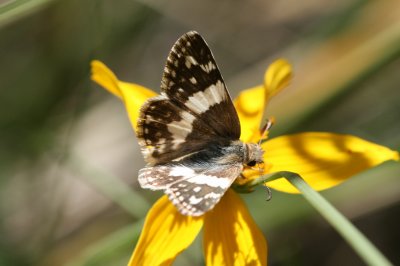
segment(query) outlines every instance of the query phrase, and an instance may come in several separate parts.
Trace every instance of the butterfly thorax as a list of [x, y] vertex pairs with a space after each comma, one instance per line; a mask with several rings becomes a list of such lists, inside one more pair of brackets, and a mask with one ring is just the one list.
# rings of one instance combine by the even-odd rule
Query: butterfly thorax
[[260, 145], [253, 143], [246, 143], [244, 144], [245, 148], [245, 153], [243, 163], [249, 166], [254, 166], [255, 164], [262, 163], [263, 161], [263, 156], [264, 152]]
[[239, 140], [234, 140], [236, 141], [231, 141], [229, 145], [221, 148], [223, 152], [223, 156], [219, 158], [219, 163], [229, 163], [238, 162], [244, 165], [254, 166], [256, 164], [263, 162], [263, 156], [264, 152], [259, 144], [251, 143], [244, 143]]
[[204, 148], [198, 151], [190, 153], [175, 159], [172, 163], [177, 163], [185, 165], [190, 165], [194, 167], [201, 165], [209, 165], [210, 168], [216, 165], [224, 165], [238, 163], [244, 163], [246, 155], [246, 148], [245, 144], [239, 141], [224, 142], [218, 141], [214, 141], [216, 142], [211, 142]]

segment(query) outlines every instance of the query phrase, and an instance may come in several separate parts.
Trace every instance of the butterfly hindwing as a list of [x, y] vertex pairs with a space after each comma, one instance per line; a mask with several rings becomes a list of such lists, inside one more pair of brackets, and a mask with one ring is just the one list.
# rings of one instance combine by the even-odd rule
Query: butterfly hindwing
[[173, 165], [165, 165], [143, 168], [139, 173], [139, 181], [142, 187], [154, 190], [163, 190], [168, 196], [171, 201], [183, 215], [197, 216], [201, 215], [213, 208], [220, 200], [226, 191], [241, 172], [244, 167], [239, 163], [232, 164], [216, 165], [212, 168], [206, 167], [199, 167], [195, 168], [177, 164]]
[[174, 45], [169, 55], [162, 80], [161, 95], [151, 99], [145, 103], [141, 110], [138, 122], [138, 137], [146, 160], [150, 165], [163, 164], [189, 153], [197, 151], [206, 147], [212, 142], [227, 142], [238, 139], [240, 135], [240, 126], [237, 114], [211, 52], [204, 40], [195, 32], [189, 32], [181, 37]]

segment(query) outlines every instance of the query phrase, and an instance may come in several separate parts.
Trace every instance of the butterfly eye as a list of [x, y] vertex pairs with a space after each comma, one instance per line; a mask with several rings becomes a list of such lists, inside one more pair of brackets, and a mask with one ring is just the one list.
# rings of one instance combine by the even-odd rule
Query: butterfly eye
[[250, 166], [251, 167], [256, 165], [256, 161], [254, 160], [249, 162], [248, 161], [247, 166]]

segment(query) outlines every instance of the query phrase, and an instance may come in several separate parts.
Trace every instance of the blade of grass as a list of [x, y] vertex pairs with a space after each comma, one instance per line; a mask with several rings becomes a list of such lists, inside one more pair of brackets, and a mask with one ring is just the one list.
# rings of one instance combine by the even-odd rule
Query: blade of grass
[[[308, 53], [301, 62], [295, 62], [295, 70], [291, 93], [276, 98], [269, 106], [268, 113], [273, 114], [279, 122], [274, 127], [273, 134], [278, 135], [293, 130], [311, 116], [319, 114], [318, 110], [327, 103], [335, 100], [341, 95], [357, 87], [364, 81], [381, 70], [381, 69], [400, 57], [400, 23], [397, 18], [400, 14], [400, 9], [397, 2], [392, 0], [386, 2], [372, 1], [364, 7], [357, 20], [352, 24], [348, 25], [342, 33], [334, 36], [318, 46], [310, 48]], [[376, 17], [383, 18], [377, 22]], [[375, 27], [371, 28], [372, 23]]]
[[16, 0], [14, 1], [9, 1], [1, 5], [0, 6], [0, 28], [5, 26], [27, 15], [29, 15], [45, 7], [49, 4], [55, 0]]
[[[132, 225], [126, 226], [111, 234], [91, 246], [85, 250], [83, 252], [79, 257], [73, 260], [67, 264], [68, 266], [97, 265], [101, 264], [102, 265], [107, 261], [116, 261], [113, 259], [117, 256], [120, 256], [128, 250], [129, 252], [133, 251], [135, 243], [136, 243], [140, 235], [144, 219], [140, 219]], [[129, 255], [128, 253], [123, 255]]]
[[92, 185], [98, 190], [123, 209], [134, 217], [144, 217], [145, 214], [150, 207], [150, 205], [140, 194], [136, 192], [120, 179], [96, 168], [89, 163], [75, 155], [70, 155], [67, 160], [67, 163], [73, 171], [79, 172], [79, 176]]

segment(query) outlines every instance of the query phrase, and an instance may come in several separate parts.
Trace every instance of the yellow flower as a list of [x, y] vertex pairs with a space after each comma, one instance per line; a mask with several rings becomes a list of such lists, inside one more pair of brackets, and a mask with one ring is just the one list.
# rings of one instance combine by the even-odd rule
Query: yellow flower
[[[161, 197], [153, 206], [147, 215], [142, 233], [128, 265], [170, 265], [178, 255], [189, 246], [203, 227], [203, 248], [207, 265], [267, 265], [267, 245], [265, 239], [240, 198], [233, 190], [228, 190], [214, 209], [199, 217], [182, 216], [165, 195]], [[327, 189], [340, 183], [355, 174], [391, 159], [398, 160], [400, 154], [389, 149], [353, 136], [328, 133], [309, 132], [272, 138], [261, 145], [264, 149], [265, 173], [288, 171], [299, 173], [315, 190]], [[266, 72], [263, 85], [242, 91], [234, 102], [241, 123], [242, 131], [241, 140], [245, 142], [256, 142], [260, 137], [259, 130], [265, 108], [269, 100], [287, 84], [291, 76], [291, 67], [285, 60], [276, 60]], [[92, 61], [92, 79], [124, 101], [132, 125], [135, 130], [140, 107], [147, 99], [157, 94], [139, 85], [119, 81], [113, 73], [100, 61]], [[298, 192], [284, 178], [267, 183], [269, 187], [286, 192]], [[255, 178], [256, 174], [251, 171], [245, 175], [247, 179]]]

